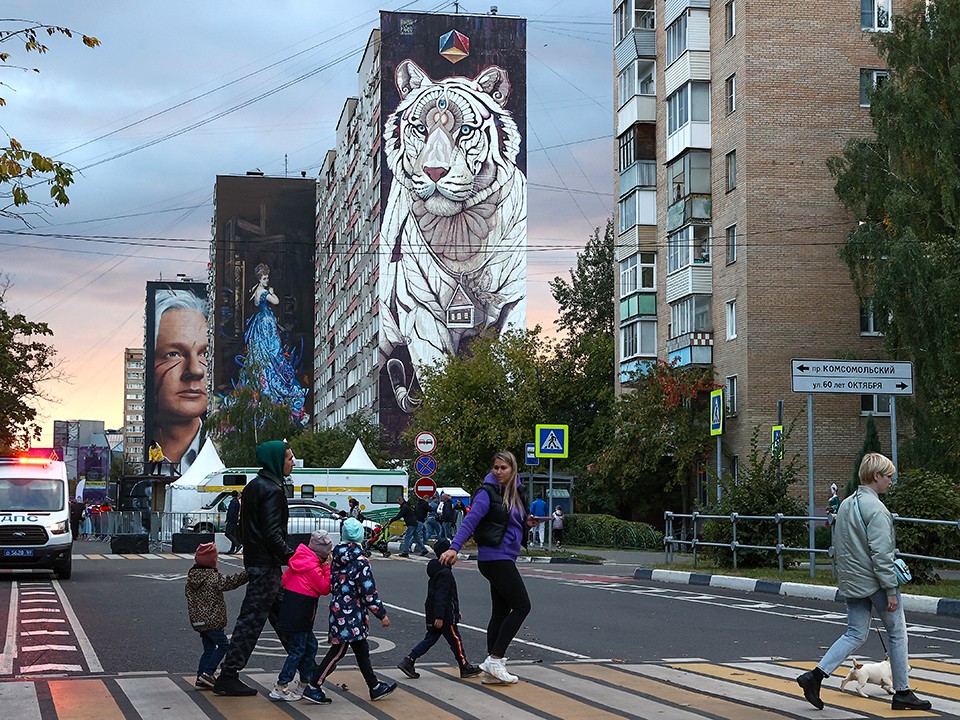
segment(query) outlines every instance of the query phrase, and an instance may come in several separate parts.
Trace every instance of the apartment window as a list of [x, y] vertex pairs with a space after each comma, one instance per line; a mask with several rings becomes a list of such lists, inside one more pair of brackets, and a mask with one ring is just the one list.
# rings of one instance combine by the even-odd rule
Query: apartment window
[[638, 86], [638, 91], [640, 95], [656, 95], [655, 72], [655, 65], [651, 64], [638, 65], [638, 73], [639, 77]]
[[889, 416], [891, 414], [890, 405], [890, 395], [861, 395], [861, 415]]
[[867, 69], [865, 68], [860, 70], [860, 98], [859, 103], [861, 107], [869, 107], [871, 103], [871, 96], [875, 89], [885, 82], [888, 77], [888, 71], [877, 69]]
[[656, 27], [655, 17], [656, 19], [654, 0], [635, 0], [634, 23], [636, 28], [647, 30], [654, 30]]
[[736, 75], [734, 74], [727, 78], [725, 82], [725, 97], [726, 113], [729, 114], [733, 113], [736, 109]]
[[711, 194], [710, 180], [711, 158], [709, 151], [691, 151], [682, 157], [667, 165], [667, 178], [672, 190], [671, 203], [676, 202], [693, 193], [700, 194]]
[[725, 390], [724, 394], [725, 402], [725, 412], [727, 416], [735, 416], [737, 412], [738, 401], [737, 397], [738, 379], [739, 378], [735, 375], [725, 377]]
[[618, 102], [622, 105], [636, 93], [636, 79], [637, 71], [635, 62], [631, 62], [619, 73], [618, 80]]
[[633, 0], [627, 0], [616, 8], [615, 13], [615, 40], [617, 44], [624, 39], [630, 30], [630, 7]]
[[620, 297], [624, 297], [636, 291], [637, 289], [637, 271], [638, 255], [633, 255], [620, 263]]
[[873, 309], [872, 299], [867, 299], [860, 304], [860, 334], [864, 336], [879, 336], [883, 333], [878, 329]]
[[737, 229], [735, 224], [725, 228], [727, 265], [736, 262], [737, 258]]
[[734, 37], [736, 30], [736, 5], [735, 0], [729, 0], [725, 6], [725, 19], [726, 39], [728, 40]]
[[736, 151], [732, 151], [726, 154], [726, 191], [729, 192], [733, 190], [737, 187], [737, 174]]
[[726, 329], [726, 340], [732, 340], [737, 338], [737, 329], [736, 325], [737, 321], [736, 312], [736, 300], [730, 300], [725, 303]]
[[710, 320], [711, 316], [711, 295], [694, 295], [686, 298], [676, 303], [671, 304], [671, 337], [675, 337], [692, 332], [710, 332], [712, 328]]
[[868, 31], [882, 31], [890, 29], [890, 0], [861, 0], [861, 29]]
[[657, 324], [656, 320], [641, 320], [625, 326], [621, 328], [621, 359], [624, 360], [640, 356], [655, 357], [657, 350], [656, 346]]
[[621, 233], [625, 232], [635, 225], [639, 224], [646, 225], [656, 225], [655, 193], [650, 190], [645, 191], [635, 191], [630, 193], [618, 203], [620, 220], [619, 227]]
[[692, 82], [690, 85], [691, 110], [690, 115], [692, 121], [705, 122], [710, 122], [710, 87], [709, 83], [703, 82]]
[[702, 225], [689, 225], [667, 236], [667, 272], [671, 273], [693, 264], [707, 263], [710, 259], [710, 226]]
[[638, 277], [639, 289], [646, 291], [654, 291], [656, 288], [656, 253], [641, 253], [639, 257], [640, 259]]
[[633, 126], [619, 137], [618, 146], [619, 144], [619, 171], [623, 171], [635, 162], [636, 158], [636, 135], [635, 126]]
[[667, 65], [671, 64], [687, 50], [687, 16], [685, 12], [666, 29], [666, 61]]
[[637, 224], [637, 212], [636, 193], [630, 193], [628, 196], [619, 202], [619, 219], [620, 217], [619, 228], [621, 233], [626, 231]]
[[680, 88], [667, 99], [668, 123], [668, 134], [672, 134], [689, 122], [688, 94], [689, 92], [688, 85], [685, 85]]

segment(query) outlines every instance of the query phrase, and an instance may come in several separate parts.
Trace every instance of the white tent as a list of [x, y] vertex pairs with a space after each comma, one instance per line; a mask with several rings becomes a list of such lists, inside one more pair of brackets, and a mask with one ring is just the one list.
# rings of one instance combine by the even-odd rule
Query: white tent
[[224, 469], [225, 467], [212, 441], [206, 439], [195, 460], [190, 466], [187, 471], [167, 488], [165, 508], [166, 512], [188, 512], [197, 508], [201, 505], [200, 499], [199, 484], [210, 474]]
[[341, 469], [368, 470], [377, 469], [375, 465], [371, 460], [362, 445], [361, 441], [358, 438], [349, 456], [341, 467]]

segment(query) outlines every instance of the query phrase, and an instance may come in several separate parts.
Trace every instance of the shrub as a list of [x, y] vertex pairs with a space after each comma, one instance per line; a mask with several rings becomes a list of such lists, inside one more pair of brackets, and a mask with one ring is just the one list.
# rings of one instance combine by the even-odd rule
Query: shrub
[[663, 549], [663, 534], [648, 524], [622, 520], [609, 515], [578, 514], [565, 515], [564, 536], [565, 544], [659, 551]]

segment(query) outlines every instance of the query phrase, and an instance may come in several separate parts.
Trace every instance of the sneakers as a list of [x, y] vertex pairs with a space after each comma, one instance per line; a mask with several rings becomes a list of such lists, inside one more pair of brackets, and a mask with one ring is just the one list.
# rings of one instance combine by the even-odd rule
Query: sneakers
[[409, 553], [405, 552], [400, 552], [398, 555], [398, 557], [408, 558], [409, 557]]
[[818, 666], [812, 670], [802, 674], [796, 678], [798, 684], [803, 690], [805, 699], [812, 705], [819, 710], [824, 709], [824, 704], [820, 698], [821, 682], [826, 676]]
[[481, 668], [477, 666], [468, 663], [468, 664], [460, 668], [460, 678], [470, 678], [475, 677], [479, 675], [483, 672]]
[[288, 684], [276, 683], [273, 690], [269, 694], [270, 699], [285, 701], [296, 701], [300, 700], [301, 695], [293, 692], [291, 689], [288, 689]]
[[295, 696], [297, 700], [301, 699], [304, 691], [308, 684], [304, 682], [298, 682], [288, 686], [288, 690], [290, 694]]
[[415, 679], [419, 678], [420, 674], [415, 669], [414, 661], [407, 655], [397, 666], [408, 678]]
[[[497, 683], [510, 684], [518, 683], [518, 677], [507, 672], [504, 658], [495, 658], [488, 656], [479, 666], [480, 670], [486, 674], [481, 681], [486, 684], [493, 684]], [[488, 677], [493, 679], [488, 681]]]
[[212, 674], [204, 673], [199, 673], [195, 682], [195, 688], [208, 689], [215, 687], [216, 678]]
[[398, 684], [395, 682], [388, 683], [378, 682], [374, 687], [370, 689], [370, 697], [372, 701], [378, 700], [390, 694], [397, 688]]
[[244, 683], [236, 676], [231, 676], [225, 677], [221, 674], [217, 679], [213, 687], [213, 694], [220, 696], [254, 696], [258, 694], [257, 690], [248, 686]]
[[896, 710], [930, 710], [932, 706], [929, 701], [920, 699], [911, 690], [897, 692], [892, 699], [891, 709]]
[[425, 549], [420, 552], [420, 556], [423, 557], [428, 555], [428, 551]]
[[317, 704], [329, 704], [333, 701], [327, 697], [321, 688], [308, 683], [308, 685], [303, 689], [302, 698], [303, 698]]

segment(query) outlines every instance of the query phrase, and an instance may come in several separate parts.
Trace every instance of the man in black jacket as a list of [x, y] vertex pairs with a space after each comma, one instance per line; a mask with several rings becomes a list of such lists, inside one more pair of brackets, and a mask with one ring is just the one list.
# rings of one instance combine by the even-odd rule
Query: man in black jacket
[[404, 535], [401, 542], [399, 557], [409, 557], [409, 552], [411, 544], [415, 541], [420, 550], [421, 556], [427, 555], [427, 551], [420, 536], [419, 527], [420, 523], [417, 519], [414, 509], [405, 498], [401, 495], [399, 510], [396, 516], [389, 521], [388, 525], [398, 520], [402, 519], [405, 524], [406, 528]]
[[288, 507], [283, 485], [284, 477], [292, 471], [294, 460], [293, 453], [283, 441], [272, 441], [260, 444], [256, 450], [256, 458], [263, 466], [257, 476], [245, 486], [242, 495], [241, 531], [243, 542], [243, 560], [249, 579], [246, 592], [220, 673], [213, 690], [215, 695], [244, 696], [257, 695], [257, 691], [239, 680], [239, 672], [247, 663], [268, 618], [275, 618], [280, 596], [282, 568], [294, 553], [287, 542]]
[[240, 513], [240, 508], [239, 493], [235, 490], [231, 492], [231, 498], [227, 510], [224, 535], [231, 542], [231, 546], [226, 554], [234, 554], [240, 551], [242, 546], [242, 542], [238, 534]]

